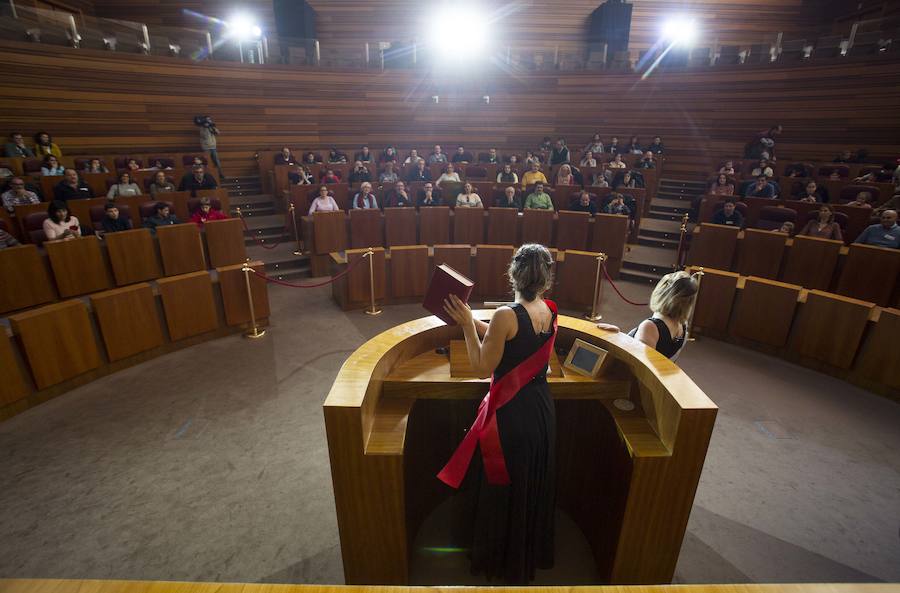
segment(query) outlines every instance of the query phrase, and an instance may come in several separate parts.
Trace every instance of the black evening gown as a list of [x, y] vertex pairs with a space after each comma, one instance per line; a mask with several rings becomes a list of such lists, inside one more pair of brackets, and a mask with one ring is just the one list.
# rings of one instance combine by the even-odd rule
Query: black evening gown
[[[505, 460], [511, 483], [505, 486], [488, 484], [480, 459], [480, 452], [476, 452], [471, 474], [470, 504], [474, 504], [471, 544], [471, 569], [474, 574], [483, 573], [487, 578], [511, 584], [524, 584], [534, 579], [536, 568], [551, 568], [554, 561], [554, 518], [556, 485], [555, 454], [556, 429], [555, 410], [545, 372], [523, 387], [513, 399], [497, 411], [497, 424]], [[541, 347], [552, 335], [552, 329], [546, 333], [535, 333], [529, 315], [523, 306], [516, 304], [512, 307], [517, 316], [518, 328], [516, 336], [505, 344], [503, 356], [493, 375], [498, 379], [522, 362]]]

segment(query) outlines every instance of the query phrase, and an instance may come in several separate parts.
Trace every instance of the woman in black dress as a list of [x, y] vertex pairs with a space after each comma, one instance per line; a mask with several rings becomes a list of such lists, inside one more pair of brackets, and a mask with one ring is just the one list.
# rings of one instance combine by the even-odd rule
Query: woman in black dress
[[534, 579], [536, 568], [548, 569], [553, 566], [555, 489], [555, 410], [546, 377], [549, 358], [556, 335], [556, 305], [541, 296], [551, 285], [552, 255], [543, 245], [527, 244], [520, 247], [510, 263], [508, 274], [515, 294], [515, 305], [497, 308], [489, 324], [474, 319], [468, 306], [455, 297], [444, 303], [447, 313], [463, 327], [470, 363], [482, 378], [492, 376], [491, 391], [482, 403], [475, 423], [439, 478], [457, 488], [478, 445], [480, 451], [472, 474], [466, 481], [472, 488], [474, 508], [470, 554], [473, 572], [512, 584], [522, 584]]

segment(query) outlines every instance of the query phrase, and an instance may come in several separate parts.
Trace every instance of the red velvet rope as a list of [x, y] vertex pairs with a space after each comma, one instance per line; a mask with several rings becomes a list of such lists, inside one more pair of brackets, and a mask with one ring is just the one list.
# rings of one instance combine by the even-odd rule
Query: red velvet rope
[[[265, 244], [254, 235], [252, 233], [251, 236], [258, 246], [268, 250], [274, 249], [282, 244], [287, 238], [287, 231], [289, 226], [288, 221], [289, 220], [286, 216], [286, 223], [282, 230], [282, 234], [278, 242], [270, 246]], [[241, 220], [244, 230], [248, 232], [250, 231], [242, 214], [238, 218]]]
[[361, 257], [348, 266], [345, 270], [323, 282], [311, 284], [295, 284], [270, 277], [253, 269], [252, 272], [257, 276], [264, 279], [268, 282], [278, 285], [294, 288], [314, 288], [327, 285], [346, 275], [358, 264], [366, 258]]
[[604, 275], [606, 279], [621, 299], [627, 303], [636, 306], [648, 306], [650, 303], [640, 303], [634, 302], [625, 297], [615, 284], [609, 275], [606, 269], [605, 262], [601, 266]]

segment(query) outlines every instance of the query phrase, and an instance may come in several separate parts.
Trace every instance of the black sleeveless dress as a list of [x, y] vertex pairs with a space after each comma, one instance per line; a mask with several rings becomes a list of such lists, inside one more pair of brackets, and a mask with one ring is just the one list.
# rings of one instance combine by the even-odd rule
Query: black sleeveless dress
[[[556, 428], [555, 409], [544, 372], [522, 388], [509, 403], [497, 410], [498, 431], [511, 483], [505, 487], [488, 484], [481, 464], [472, 464], [480, 471], [470, 472], [476, 480], [474, 498], [474, 522], [472, 526], [471, 567], [474, 574], [482, 573], [489, 579], [495, 579], [511, 584], [524, 584], [534, 579], [536, 568], [551, 568], [554, 561], [554, 517], [556, 484], [555, 455]], [[551, 337], [553, 329], [546, 333], [535, 333], [530, 317], [522, 305], [516, 304], [511, 307], [517, 316], [518, 328], [515, 338], [506, 342], [502, 359], [494, 373], [495, 379], [500, 378], [535, 352]], [[476, 452], [475, 459], [480, 461], [480, 452]]]
[[[684, 346], [685, 326], [682, 329], [682, 336], [678, 338], [672, 338], [671, 333], [667, 325], [662, 319], [652, 317], [647, 319], [655, 324], [658, 330], [659, 338], [655, 349], [660, 353], [670, 359], [676, 356]], [[627, 334], [634, 338], [639, 327], [636, 327]]]

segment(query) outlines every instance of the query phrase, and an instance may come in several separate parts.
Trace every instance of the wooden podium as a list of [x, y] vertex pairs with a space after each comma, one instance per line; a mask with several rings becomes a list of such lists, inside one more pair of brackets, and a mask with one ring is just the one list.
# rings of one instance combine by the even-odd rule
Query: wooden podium
[[[608, 350], [612, 361], [597, 380], [569, 372], [548, 378], [557, 409], [557, 506], [575, 521], [591, 546], [602, 581], [615, 584], [669, 583], [672, 579], [717, 412], [715, 404], [671, 361], [626, 335], [598, 330], [593, 323], [561, 315], [556, 346], [562, 360], [577, 337]], [[407, 584], [412, 543], [426, 516], [455, 492], [435, 478], [473, 421], [477, 406], [488, 389], [488, 380], [450, 376], [450, 358], [434, 351], [462, 338], [461, 330], [431, 316], [396, 326], [363, 343], [344, 363], [324, 404], [324, 411], [346, 584]], [[626, 413], [612, 403], [617, 398], [631, 399], [636, 408]], [[477, 318], [488, 319], [492, 311], [476, 311]]]

